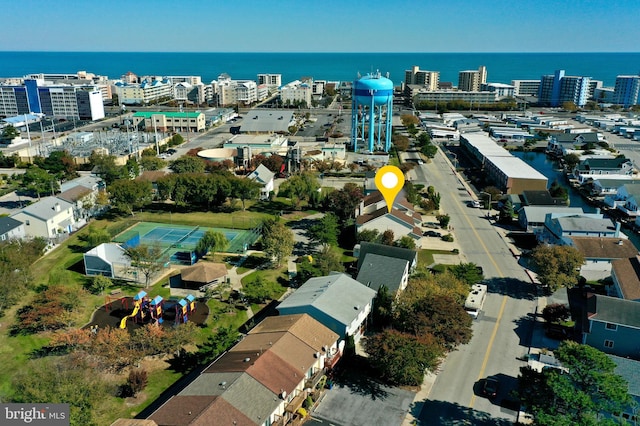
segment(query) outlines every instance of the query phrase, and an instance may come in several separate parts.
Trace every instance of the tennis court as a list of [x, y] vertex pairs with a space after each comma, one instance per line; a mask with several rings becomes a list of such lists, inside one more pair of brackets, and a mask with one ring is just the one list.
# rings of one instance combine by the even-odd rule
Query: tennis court
[[115, 237], [114, 241], [134, 246], [138, 244], [155, 245], [165, 248], [163, 255], [168, 257], [173, 262], [178, 261], [177, 252], [190, 252], [194, 250], [197, 244], [207, 231], [213, 231], [223, 233], [229, 242], [228, 246], [224, 249], [219, 251], [231, 253], [242, 253], [260, 237], [259, 229], [245, 230], [192, 226], [146, 222], [140, 222]]

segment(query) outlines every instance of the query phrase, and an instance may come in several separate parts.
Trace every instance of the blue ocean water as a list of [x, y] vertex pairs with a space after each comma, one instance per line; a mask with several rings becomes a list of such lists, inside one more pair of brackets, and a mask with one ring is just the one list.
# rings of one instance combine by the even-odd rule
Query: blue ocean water
[[404, 79], [404, 71], [416, 65], [425, 70], [440, 71], [440, 80], [453, 82], [457, 86], [459, 70], [477, 69], [481, 65], [487, 66], [488, 82], [509, 83], [514, 79], [539, 79], [542, 75], [551, 74], [557, 69], [564, 69], [568, 75], [588, 76], [604, 82], [605, 86], [612, 86], [617, 75], [638, 75], [640, 71], [640, 53], [369, 53], [207, 53], [107, 52], [0, 52], [0, 77], [18, 77], [31, 73], [73, 73], [82, 70], [116, 79], [130, 70], [139, 75], [200, 75], [206, 84], [226, 72], [234, 79], [255, 79], [258, 73], [282, 73], [284, 83], [306, 76], [331, 81], [354, 81], [359, 73], [363, 75], [378, 70], [399, 85]]

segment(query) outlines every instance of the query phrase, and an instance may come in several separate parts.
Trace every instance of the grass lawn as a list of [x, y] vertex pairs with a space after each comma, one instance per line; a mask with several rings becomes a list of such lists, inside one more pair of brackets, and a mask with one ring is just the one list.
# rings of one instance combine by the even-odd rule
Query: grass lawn
[[434, 259], [433, 254], [439, 254], [454, 255], [456, 254], [449, 250], [437, 250], [423, 249], [418, 251], [418, 268], [425, 268], [434, 263]]
[[[94, 295], [83, 289], [89, 280], [81, 272], [83, 255], [90, 247], [80, 238], [88, 234], [88, 227], [73, 235], [52, 251], [34, 263], [31, 269], [34, 279], [34, 286], [60, 284], [78, 289], [80, 302], [70, 320], [72, 326], [81, 327], [89, 321], [93, 312], [105, 303], [106, 295], [116, 288], [121, 290], [118, 296], [132, 296], [145, 287], [116, 282], [101, 295]], [[189, 225], [204, 224], [208, 226], [230, 228], [251, 227], [263, 219], [272, 215], [247, 210], [230, 213], [195, 213], [137, 212], [134, 217], [93, 221], [90, 226], [107, 229], [111, 235], [115, 235], [138, 221], [177, 223]], [[35, 292], [31, 291], [24, 295], [19, 305], [8, 310], [0, 322], [0, 357], [4, 363], [0, 373], [0, 395], [10, 395], [13, 375], [25, 367], [32, 354], [49, 342], [47, 334], [9, 336], [9, 331], [14, 322], [16, 311], [31, 300]], [[166, 364], [158, 363], [158, 369], [149, 371], [149, 381], [139, 404], [107, 395], [96, 413], [98, 424], [109, 424], [118, 417], [130, 417], [141, 411], [182, 375], [166, 368]], [[210, 335], [212, 330], [220, 326], [230, 326], [238, 328], [247, 321], [247, 311], [217, 300], [209, 300], [210, 314], [206, 326], [198, 328], [193, 338], [193, 344], [200, 344]], [[287, 278], [285, 266], [275, 271], [261, 270], [256, 273], [275, 285], [280, 296], [285, 290], [280, 281]], [[151, 297], [158, 295], [168, 298], [171, 290], [165, 285], [171, 272], [167, 271], [154, 285], [145, 290]], [[265, 262], [258, 255], [240, 270], [247, 271], [249, 267]], [[304, 217], [309, 212], [293, 212], [289, 211], [285, 216]], [[215, 255], [216, 260], [223, 260], [227, 256]]]

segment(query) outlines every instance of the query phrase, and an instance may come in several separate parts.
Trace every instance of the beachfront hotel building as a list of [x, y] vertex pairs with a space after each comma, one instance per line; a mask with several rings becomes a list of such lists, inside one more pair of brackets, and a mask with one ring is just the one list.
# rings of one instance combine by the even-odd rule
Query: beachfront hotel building
[[486, 83], [487, 75], [487, 71], [485, 66], [481, 66], [476, 70], [467, 70], [459, 72], [458, 90], [463, 91], [481, 91], [481, 85]]
[[616, 77], [613, 98], [613, 102], [627, 108], [630, 106], [639, 104], [640, 92], [640, 76], [636, 75], [620, 75]]
[[232, 80], [228, 74], [224, 73], [219, 75], [218, 79], [211, 82], [211, 86], [213, 87], [213, 91], [217, 97], [218, 105], [223, 106], [235, 105], [239, 104], [250, 105], [260, 100], [265, 99], [268, 95], [267, 86], [263, 85], [260, 86], [260, 92], [257, 82], [250, 80]]
[[159, 80], [149, 80], [145, 79], [140, 84], [136, 83], [116, 82], [115, 89], [120, 104], [129, 104], [127, 105], [139, 104], [143, 105], [162, 100], [168, 100], [173, 98], [173, 86], [167, 79]]
[[498, 100], [498, 96], [496, 92], [486, 91], [469, 91], [447, 90], [441, 90], [429, 91], [421, 89], [416, 90], [411, 90], [411, 97], [414, 103], [425, 102], [438, 102], [461, 101], [476, 104], [485, 104], [496, 103]]
[[305, 107], [310, 107], [312, 98], [312, 85], [307, 83], [296, 80], [296, 81], [289, 83], [281, 88], [280, 93], [281, 100], [284, 106], [290, 105], [295, 106], [301, 104]]
[[434, 71], [420, 70], [418, 66], [414, 66], [409, 70], [405, 70], [405, 78], [404, 83], [405, 87], [412, 85], [420, 86], [428, 90], [437, 90], [439, 85], [439, 80], [440, 74], [438, 71]]
[[511, 84], [514, 88], [514, 96], [538, 96], [539, 89], [540, 85], [540, 80], [512, 80]]
[[78, 120], [97, 120], [105, 117], [104, 110], [102, 92], [93, 85], [54, 84], [51, 82], [40, 79], [24, 79], [22, 84], [14, 85], [0, 86], [0, 116], [11, 117], [28, 114], [43, 114], [50, 118], [60, 118]]
[[559, 107], [565, 102], [571, 102], [580, 107], [584, 106], [589, 98], [591, 93], [593, 93], [593, 88], [590, 77], [576, 76], [569, 76], [565, 75], [565, 70], [556, 70], [554, 74], [542, 76], [538, 95], [538, 103], [543, 106], [555, 107]]
[[485, 83], [481, 85], [481, 91], [495, 92], [499, 100], [500, 99], [506, 98], [513, 97], [515, 90], [514, 86], [502, 83]]
[[257, 81], [258, 85], [266, 85], [270, 92], [277, 90], [282, 84], [282, 74], [271, 74], [266, 73], [262, 74], [257, 74]]

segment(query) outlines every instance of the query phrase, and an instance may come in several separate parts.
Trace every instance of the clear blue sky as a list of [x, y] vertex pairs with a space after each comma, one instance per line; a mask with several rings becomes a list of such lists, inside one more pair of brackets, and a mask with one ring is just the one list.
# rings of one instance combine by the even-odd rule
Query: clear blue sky
[[636, 52], [640, 50], [640, 0], [367, 0], [197, 0], [132, 0], [81, 1], [73, 0], [9, 0], [2, 5], [3, 18], [0, 33], [0, 50], [73, 51], [308, 52]]

